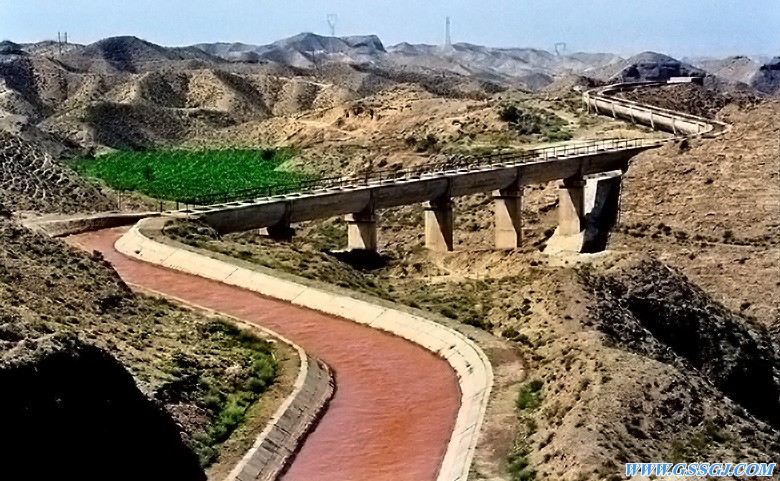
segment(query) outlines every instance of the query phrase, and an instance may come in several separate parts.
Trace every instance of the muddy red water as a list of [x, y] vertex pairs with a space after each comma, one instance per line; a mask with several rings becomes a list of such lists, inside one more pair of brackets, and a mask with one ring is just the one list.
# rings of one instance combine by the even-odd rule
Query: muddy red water
[[454, 373], [446, 362], [410, 342], [360, 325], [257, 295], [248, 291], [130, 259], [115, 251], [113, 244], [124, 231], [119, 228], [69, 237], [67, 241], [84, 249], [100, 251], [127, 282], [151, 289], [267, 327], [287, 337], [330, 365], [335, 370], [337, 389], [328, 409], [317, 427], [309, 436], [284, 477], [284, 481], [381, 481], [386, 480], [419, 481], [435, 479], [453, 428], [459, 405], [459, 391]]

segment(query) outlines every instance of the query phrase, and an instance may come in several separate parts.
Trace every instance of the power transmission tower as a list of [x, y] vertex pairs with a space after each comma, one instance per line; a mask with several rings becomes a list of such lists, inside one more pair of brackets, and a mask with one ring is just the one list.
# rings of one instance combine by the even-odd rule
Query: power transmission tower
[[450, 46], [452, 45], [451, 36], [451, 19], [448, 15], [446, 18], [446, 35], [445, 44], [446, 46]]
[[[563, 42], [558, 42], [560, 43], [556, 43], [554, 48], [557, 56], [560, 56], [562, 52], [565, 52], [567, 48], [567, 44]], [[559, 47], [563, 47], [562, 48], [559, 52]]]
[[328, 14], [327, 17], [327, 21], [330, 28], [330, 35], [333, 37], [337, 36], [336, 35], [336, 25], [338, 21], [338, 15], [336, 14]]
[[58, 41], [57, 39], [58, 47], [58, 51], [60, 56], [62, 56], [63, 48], [63, 44], [66, 45], [68, 44], [68, 33], [64, 31], [64, 41], [63, 38], [63, 33], [58, 31]]

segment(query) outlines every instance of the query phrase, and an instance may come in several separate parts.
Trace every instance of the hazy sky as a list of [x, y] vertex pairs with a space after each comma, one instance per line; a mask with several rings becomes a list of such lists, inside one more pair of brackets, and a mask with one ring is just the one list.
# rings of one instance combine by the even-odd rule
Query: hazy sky
[[400, 42], [440, 44], [444, 42], [445, 16], [451, 16], [453, 41], [505, 47], [534, 47], [552, 50], [555, 42], [567, 42], [570, 51], [607, 51], [627, 55], [653, 49], [678, 56], [749, 54], [780, 55], [780, 0], [491, 0], [481, 1], [397, 0], [393, 1], [347, 0], [134, 0], [112, 1], [84, 0], [0, 0], [0, 39], [28, 42], [56, 38], [57, 31], [68, 31], [73, 42], [88, 43], [108, 36], [134, 35], [156, 43], [169, 46], [218, 41], [241, 41], [246, 43], [263, 44], [305, 31], [328, 35], [327, 14], [338, 13], [337, 35], [377, 34], [387, 46]]

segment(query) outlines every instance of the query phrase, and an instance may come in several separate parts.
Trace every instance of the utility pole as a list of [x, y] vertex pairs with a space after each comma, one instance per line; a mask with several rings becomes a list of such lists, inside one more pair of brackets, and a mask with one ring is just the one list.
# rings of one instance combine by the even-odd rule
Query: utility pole
[[328, 14], [327, 17], [327, 22], [330, 28], [330, 35], [333, 37], [337, 36], [336, 35], [336, 25], [338, 21], [338, 15], [336, 14]]
[[450, 16], [446, 16], [446, 32], [445, 45], [449, 47], [450, 46], [452, 45], [451, 36], [451, 20]]

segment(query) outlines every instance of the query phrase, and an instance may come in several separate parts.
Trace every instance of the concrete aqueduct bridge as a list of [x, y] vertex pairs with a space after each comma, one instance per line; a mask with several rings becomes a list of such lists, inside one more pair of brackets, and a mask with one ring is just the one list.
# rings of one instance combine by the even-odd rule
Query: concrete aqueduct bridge
[[377, 250], [379, 213], [382, 209], [420, 203], [425, 207], [425, 245], [432, 250], [449, 251], [453, 250], [453, 198], [480, 193], [493, 193], [495, 224], [495, 246], [500, 249], [513, 249], [520, 245], [522, 238], [521, 202], [523, 186], [561, 180], [560, 225], [568, 232], [580, 231], [587, 216], [584, 185], [589, 182], [594, 185], [603, 182], [602, 178], [587, 180], [588, 176], [615, 171], [618, 176], [628, 168], [629, 159], [640, 152], [661, 145], [658, 140], [637, 139], [633, 140], [604, 140], [473, 159], [467, 163], [388, 173], [363, 179], [347, 179], [308, 191], [195, 208], [167, 214], [176, 217], [201, 219], [221, 234], [265, 228], [272, 237], [285, 238], [292, 234], [290, 224], [345, 215], [348, 226], [348, 249]]
[[[658, 86], [662, 83], [636, 83], [607, 86], [584, 93], [583, 100], [588, 109], [670, 132], [676, 135], [665, 139], [614, 139], [583, 142], [520, 152], [510, 152], [437, 164], [431, 164], [403, 171], [378, 172], [362, 178], [325, 179], [300, 186], [296, 193], [285, 187], [283, 195], [259, 196], [260, 192], [219, 194], [190, 202], [201, 206], [165, 214], [172, 217], [201, 219], [222, 234], [265, 228], [271, 237], [288, 240], [295, 233], [290, 224], [344, 215], [348, 226], [348, 250], [377, 250], [379, 213], [382, 209], [421, 203], [425, 210], [425, 243], [428, 248], [440, 251], [453, 251], [453, 198], [480, 193], [492, 193], [494, 201], [495, 248], [515, 249], [522, 243], [522, 192], [525, 185], [559, 181], [559, 226], [548, 245], [548, 251], [594, 252], [605, 248], [608, 233], [617, 218], [622, 174], [628, 169], [630, 159], [642, 151], [660, 146], [665, 142], [690, 136], [715, 136], [726, 128], [725, 124], [695, 116], [645, 105], [612, 96], [616, 92], [648, 86]], [[222, 200], [224, 204], [208, 205], [209, 201]]]
[[727, 124], [697, 116], [671, 110], [643, 104], [614, 96], [614, 94], [630, 90], [659, 87], [671, 83], [681, 83], [677, 81], [669, 82], [644, 82], [616, 84], [598, 88], [583, 93], [583, 101], [587, 110], [625, 120], [650, 127], [654, 129], [669, 132], [681, 137], [696, 136], [710, 137], [719, 135], [727, 128]]

